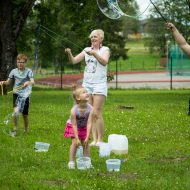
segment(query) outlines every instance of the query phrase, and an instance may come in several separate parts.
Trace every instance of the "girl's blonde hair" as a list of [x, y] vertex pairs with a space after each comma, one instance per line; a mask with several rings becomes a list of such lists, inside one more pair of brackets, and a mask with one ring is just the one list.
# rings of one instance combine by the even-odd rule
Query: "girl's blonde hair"
[[93, 33], [96, 33], [102, 40], [103, 42], [104, 38], [104, 31], [101, 29], [97, 29], [93, 30], [89, 36], [89, 38], [91, 38]]
[[77, 104], [78, 103], [79, 103], [78, 99], [77, 99], [79, 96], [81, 92], [81, 89], [85, 88], [84, 87], [74, 84], [73, 84], [72, 88], [73, 90], [73, 94], [72, 92], [73, 98]]

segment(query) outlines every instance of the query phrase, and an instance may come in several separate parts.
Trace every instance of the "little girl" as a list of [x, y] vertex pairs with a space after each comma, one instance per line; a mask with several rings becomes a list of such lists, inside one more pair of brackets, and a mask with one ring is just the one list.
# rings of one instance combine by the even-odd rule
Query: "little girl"
[[70, 147], [69, 160], [69, 161], [68, 165], [69, 169], [75, 169], [75, 163], [74, 161], [77, 148], [82, 144], [84, 153], [83, 151], [84, 156], [89, 157], [89, 145], [88, 143], [92, 124], [92, 120], [93, 110], [92, 105], [88, 104], [89, 98], [89, 96], [87, 92], [84, 87], [78, 87], [80, 88], [76, 88], [73, 92], [73, 98], [75, 99], [76, 103], [72, 108], [70, 114], [70, 118], [67, 122], [66, 127], [64, 131], [64, 137], [66, 138], [70, 138], [72, 139], [72, 143]]

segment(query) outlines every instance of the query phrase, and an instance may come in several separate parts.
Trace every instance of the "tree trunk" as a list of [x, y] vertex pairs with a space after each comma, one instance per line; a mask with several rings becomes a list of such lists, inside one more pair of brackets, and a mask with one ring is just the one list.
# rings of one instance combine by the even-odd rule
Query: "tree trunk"
[[35, 0], [27, 0], [26, 2], [20, 9], [17, 13], [15, 19], [13, 17], [13, 12], [12, 1], [10, 0], [0, 0], [0, 81], [2, 80], [6, 80], [10, 71], [14, 68], [15, 68], [16, 62], [17, 50], [16, 45], [16, 41], [22, 29], [28, 15], [32, 8], [34, 4]]
[[16, 48], [14, 40], [13, 42], [12, 23], [12, 10], [11, 1], [9, 0], [5, 0], [7, 1], [0, 1], [0, 80], [4, 80], [7, 78], [8, 74], [10, 71], [14, 66], [16, 53]]

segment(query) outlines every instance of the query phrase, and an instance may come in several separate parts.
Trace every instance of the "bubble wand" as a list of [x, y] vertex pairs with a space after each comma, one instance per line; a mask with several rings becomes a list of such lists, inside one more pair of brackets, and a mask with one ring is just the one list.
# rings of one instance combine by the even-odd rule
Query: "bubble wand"
[[149, 4], [143, 12], [135, 16], [130, 15], [125, 13], [120, 9], [119, 4], [118, 5], [119, 0], [97, 0], [97, 4], [102, 13], [106, 16], [111, 19], [118, 19], [123, 16], [125, 16], [133, 18], [137, 18], [143, 14], [144, 14], [151, 4], [153, 5], [153, 6], [164, 21], [167, 22], [166, 18], [165, 18], [159, 10], [157, 6], [154, 4], [152, 0], [150, 0], [150, 3]]
[[152, 1], [153, 0], [150, 0], [151, 3], [154, 7], [158, 13], [167, 24], [168, 21], [166, 19], [161, 13], [157, 7]]
[[24, 86], [25, 85], [22, 85], [18, 87], [13, 90], [8, 92], [7, 94], [13, 93], [16, 89], [17, 90], [22, 89]]

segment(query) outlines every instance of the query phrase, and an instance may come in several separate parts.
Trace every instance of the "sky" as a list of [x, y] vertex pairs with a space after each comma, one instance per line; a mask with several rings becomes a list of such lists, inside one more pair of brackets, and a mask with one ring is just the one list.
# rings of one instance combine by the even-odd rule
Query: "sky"
[[[140, 12], [142, 13], [148, 6], [150, 4], [150, 0], [136, 0], [140, 8]], [[144, 19], [148, 13], [148, 9], [142, 16]]]

